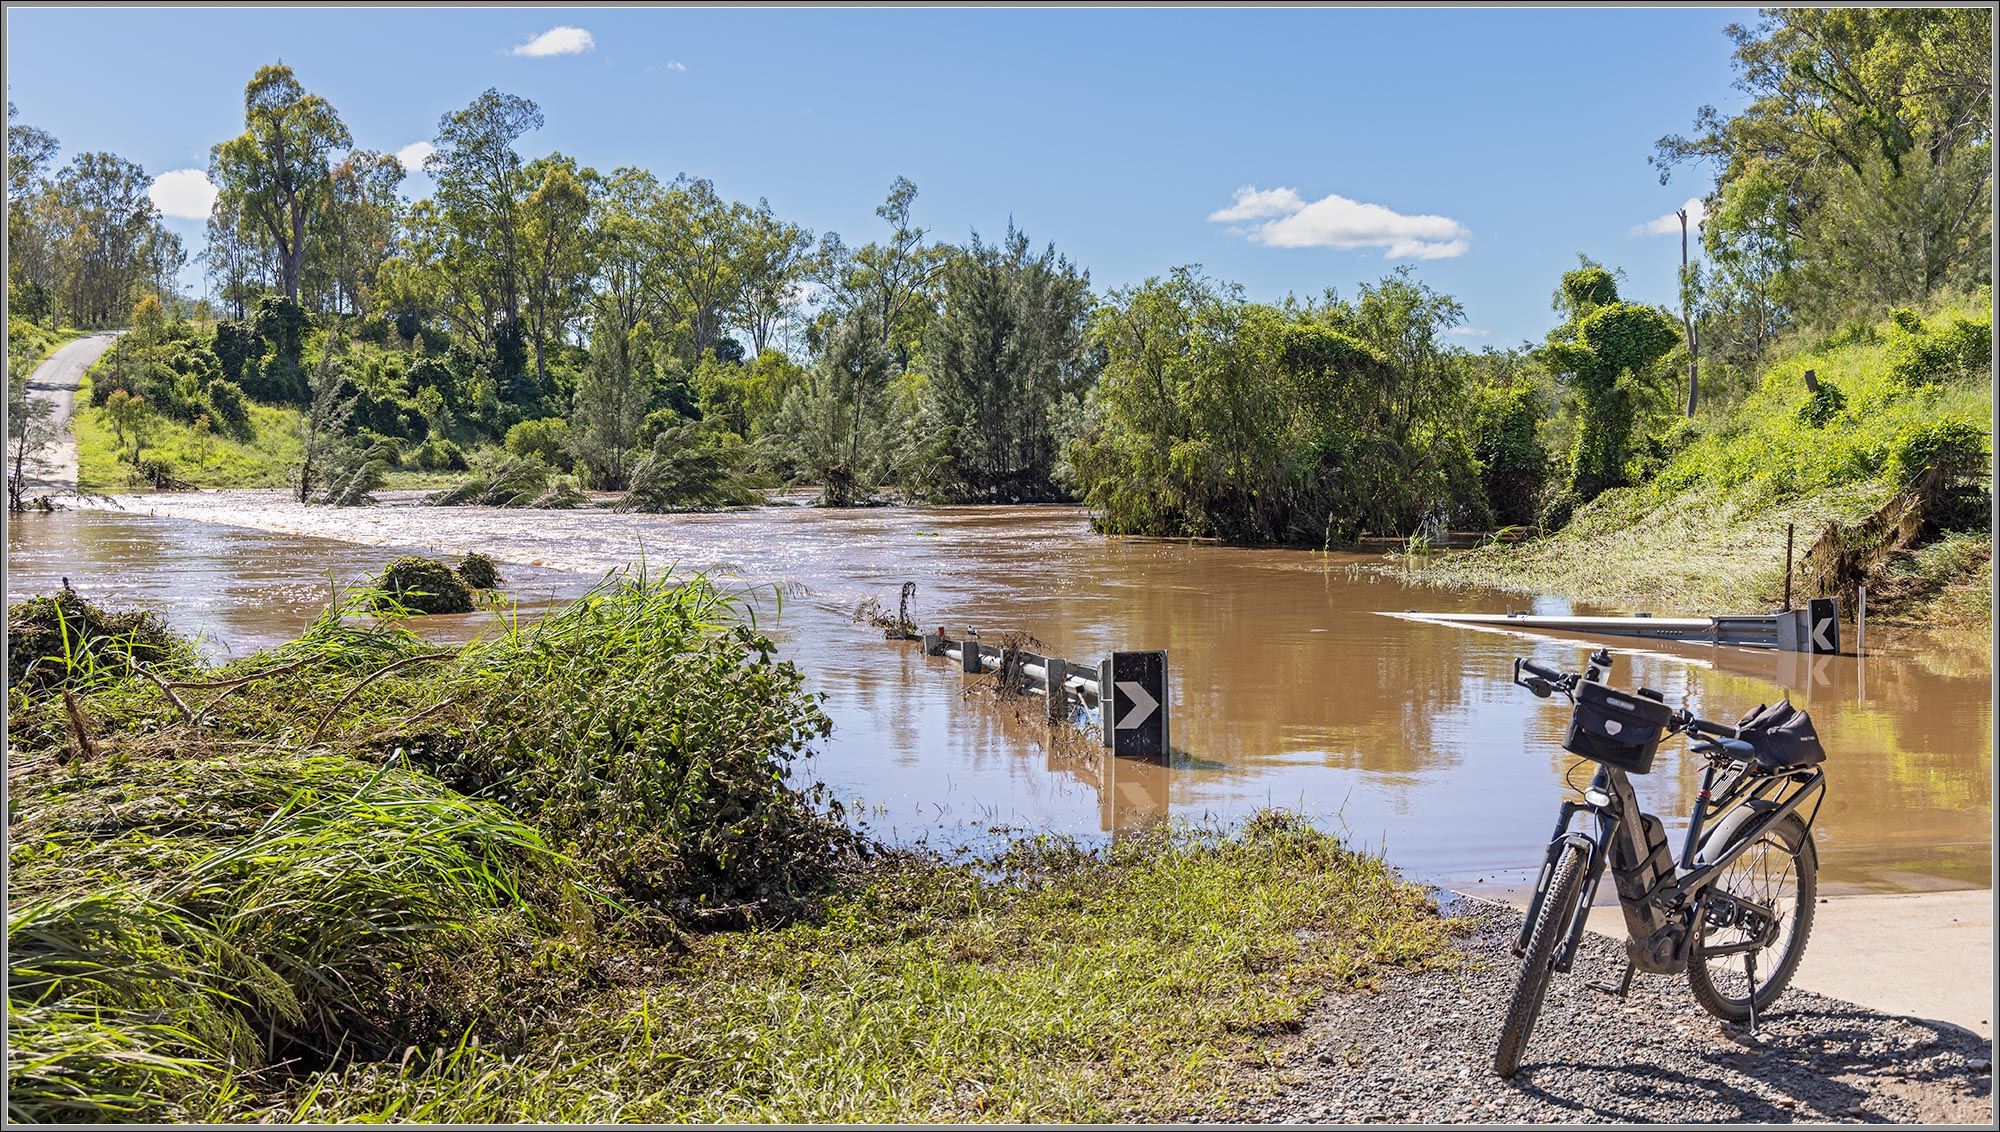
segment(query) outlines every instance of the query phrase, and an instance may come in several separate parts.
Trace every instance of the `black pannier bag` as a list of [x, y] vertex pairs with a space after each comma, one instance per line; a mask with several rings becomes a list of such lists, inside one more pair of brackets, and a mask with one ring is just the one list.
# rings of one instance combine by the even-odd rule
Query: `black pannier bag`
[[1751, 744], [1761, 764], [1771, 767], [1783, 767], [1816, 765], [1824, 760], [1824, 751], [1808, 713], [1790, 704], [1788, 699], [1769, 707], [1762, 705], [1745, 715], [1738, 725], [1739, 738]]
[[1574, 689], [1575, 706], [1562, 747], [1580, 756], [1633, 773], [1644, 774], [1650, 770], [1657, 747], [1674, 718], [1674, 712], [1658, 699], [1657, 693], [1650, 696], [1624, 692], [1592, 681], [1579, 681]]

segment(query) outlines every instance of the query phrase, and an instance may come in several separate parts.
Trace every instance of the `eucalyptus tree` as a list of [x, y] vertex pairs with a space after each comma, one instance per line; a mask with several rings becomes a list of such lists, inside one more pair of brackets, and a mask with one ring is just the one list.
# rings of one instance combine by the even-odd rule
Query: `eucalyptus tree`
[[1728, 25], [1744, 107], [1731, 116], [1703, 105], [1691, 133], [1660, 138], [1653, 159], [1664, 180], [1684, 164], [1707, 166], [1715, 178], [1707, 197], [1721, 205], [1703, 224], [1703, 241], [1715, 266], [1710, 283], [1748, 322], [1759, 348], [1773, 327], [1796, 315], [1822, 325], [1865, 309], [1917, 302], [1937, 290], [1991, 281], [1992, 11], [1988, 8], [1877, 8], [1765, 8], [1754, 25]]
[[531, 163], [524, 172], [528, 182], [535, 186], [524, 203], [522, 229], [523, 274], [526, 322], [538, 386], [545, 395], [554, 388], [547, 365], [547, 351], [582, 314], [588, 302], [591, 271], [593, 199], [602, 182], [594, 169], [578, 167], [574, 159], [557, 153]]
[[45, 173], [52, 165], [60, 147], [55, 137], [36, 127], [18, 122], [19, 110], [10, 100], [7, 107], [7, 234], [9, 258], [10, 310], [32, 318], [46, 318], [53, 313], [54, 268]]
[[314, 242], [305, 268], [310, 287], [322, 295], [321, 308], [333, 314], [362, 313], [372, 296], [380, 269], [396, 245], [402, 208], [397, 191], [407, 173], [396, 156], [363, 149], [352, 151], [330, 171], [330, 188], [322, 230]]
[[795, 315], [802, 286], [811, 270], [814, 234], [808, 229], [775, 217], [767, 201], [761, 200], [740, 232], [741, 247], [737, 259], [741, 288], [734, 318], [751, 335], [752, 355], [761, 355], [771, 343], [779, 323]]
[[690, 368], [721, 339], [726, 318], [737, 306], [743, 287], [741, 259], [747, 242], [750, 213], [745, 206], [722, 198], [708, 179], [681, 177], [665, 192], [654, 196], [643, 232], [657, 263], [651, 278], [660, 308], [687, 327], [688, 353], [684, 360]]
[[457, 246], [449, 257], [454, 270], [474, 275], [477, 286], [490, 293], [482, 304], [508, 324], [519, 320], [525, 283], [523, 217], [528, 196], [534, 191], [514, 142], [543, 125], [543, 116], [533, 101], [490, 88], [465, 108], [442, 116], [425, 169], [434, 178], [436, 206], [446, 237]]
[[231, 311], [235, 319], [242, 320], [248, 316], [251, 305], [271, 284], [277, 275], [274, 251], [268, 239], [256, 228], [245, 222], [238, 199], [218, 194], [206, 223], [205, 247], [199, 256], [215, 294]]
[[177, 235], [168, 230], [149, 193], [151, 179], [142, 167], [113, 153], [82, 153], [56, 175], [47, 194], [46, 213], [51, 219], [56, 290], [66, 315], [83, 325], [108, 325], [124, 319], [136, 298], [147, 289], [167, 289], [187, 257]]
[[286, 298], [296, 301], [315, 225], [324, 217], [334, 192], [332, 177], [333, 154], [353, 140], [332, 106], [322, 97], [305, 91], [288, 66], [277, 64], [260, 68], [245, 88], [245, 131], [213, 149], [210, 173], [221, 193], [232, 197], [244, 221], [267, 235], [276, 253], [279, 286]]

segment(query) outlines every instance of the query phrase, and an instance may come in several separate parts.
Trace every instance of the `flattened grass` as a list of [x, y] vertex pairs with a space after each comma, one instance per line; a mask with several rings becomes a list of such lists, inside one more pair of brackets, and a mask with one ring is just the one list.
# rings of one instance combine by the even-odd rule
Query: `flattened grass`
[[1033, 841], [980, 868], [916, 857], [885, 859], [828, 902], [820, 918], [784, 929], [698, 936], [687, 955], [634, 954], [623, 984], [513, 1051], [461, 1046], [317, 1078], [253, 1115], [315, 1121], [397, 1119], [707, 1122], [906, 1122], [1166, 1119], [1219, 1112], [1252, 1081], [1246, 1068], [1269, 1061], [1315, 999], [1331, 990], [1364, 988], [1381, 967], [1418, 968], [1448, 959], [1453, 923], [1439, 918], [1424, 891], [1298, 820], [1269, 814], [1236, 836], [1182, 830], [1131, 838], [1095, 855], [1061, 842]]

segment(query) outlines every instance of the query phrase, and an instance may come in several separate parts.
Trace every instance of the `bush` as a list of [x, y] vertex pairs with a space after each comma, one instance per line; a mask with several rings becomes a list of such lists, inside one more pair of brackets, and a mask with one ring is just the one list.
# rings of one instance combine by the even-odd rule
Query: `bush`
[[491, 590], [497, 588], [503, 579], [494, 560], [484, 554], [473, 553], [465, 556], [461, 561], [457, 571], [461, 579], [471, 588], [477, 590]]
[[469, 465], [463, 450], [455, 443], [447, 439], [432, 437], [426, 441], [407, 457], [407, 462], [413, 462], [424, 471], [468, 471]]
[[1947, 420], [1921, 425], [1898, 438], [1890, 454], [1887, 470], [1890, 478], [1900, 490], [1913, 490], [1934, 471], [1940, 474], [1947, 489], [1979, 475], [1989, 466], [1986, 448], [1987, 434], [1968, 422]]
[[567, 423], [558, 417], [519, 421], [507, 431], [503, 445], [508, 452], [518, 456], [534, 456], [552, 468], [565, 471], [569, 466], [570, 429]]
[[450, 567], [439, 561], [418, 556], [404, 556], [391, 561], [376, 581], [376, 585], [385, 597], [407, 610], [425, 614], [448, 614], [471, 612], [474, 607], [470, 588]]
[[1836, 384], [1822, 379], [1818, 387], [1796, 411], [1796, 417], [1802, 423], [1816, 429], [1823, 428], [1846, 407], [1847, 400]]

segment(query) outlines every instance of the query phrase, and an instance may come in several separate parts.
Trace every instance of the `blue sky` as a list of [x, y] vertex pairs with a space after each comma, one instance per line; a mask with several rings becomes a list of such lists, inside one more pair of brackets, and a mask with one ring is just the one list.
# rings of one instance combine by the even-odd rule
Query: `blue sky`
[[[1104, 290], [1194, 262], [1268, 300], [1375, 280], [1402, 263], [1465, 305], [1467, 347], [1539, 341], [1550, 325], [1549, 294], [1580, 251], [1628, 272], [1628, 297], [1672, 303], [1678, 238], [1635, 230], [1704, 191], [1706, 171], [1682, 171], [1665, 187], [1644, 160], [1661, 134], [1686, 130], [1700, 104], [1737, 107], [1724, 25], [1754, 20], [1751, 9], [1563, 10], [736, 10], [526, 9], [8, 9], [8, 92], [26, 122], [53, 132], [69, 155], [109, 149], [158, 174], [205, 167], [208, 146], [241, 131], [241, 89], [257, 67], [282, 58], [308, 88], [331, 99], [361, 146], [396, 151], [431, 138], [439, 117], [493, 86], [537, 101], [547, 124], [520, 144], [531, 157], [559, 149], [605, 171], [623, 163], [713, 178], [720, 190], [859, 245], [882, 229], [872, 210], [899, 173], [918, 183], [917, 219], [945, 238], [998, 237], [1011, 217], [1038, 242], [1052, 240]], [[194, 253], [201, 245], [199, 220], [173, 220]]]

